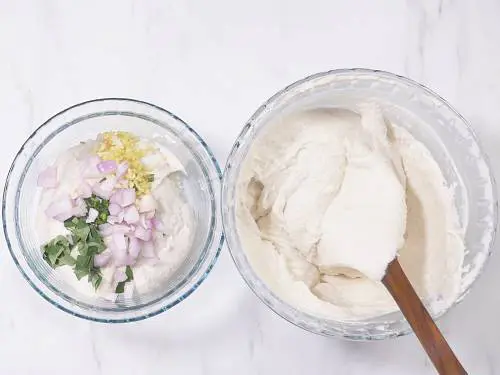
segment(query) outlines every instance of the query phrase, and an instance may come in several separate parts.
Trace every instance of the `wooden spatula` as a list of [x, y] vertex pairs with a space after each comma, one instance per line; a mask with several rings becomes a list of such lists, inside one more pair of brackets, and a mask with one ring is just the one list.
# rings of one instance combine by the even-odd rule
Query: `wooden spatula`
[[403, 314], [412, 328], [434, 365], [440, 375], [467, 375], [467, 373], [460, 363], [433, 320], [413, 288], [396, 257], [389, 265], [382, 281], [395, 300]]

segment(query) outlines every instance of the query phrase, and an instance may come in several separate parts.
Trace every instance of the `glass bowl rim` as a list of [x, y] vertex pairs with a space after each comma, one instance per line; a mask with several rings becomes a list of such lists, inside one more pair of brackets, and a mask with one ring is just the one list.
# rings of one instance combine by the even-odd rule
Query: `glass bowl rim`
[[[258, 298], [265, 305], [278, 316], [293, 325], [311, 333], [329, 337], [336, 337], [353, 341], [376, 341], [405, 336], [414, 332], [404, 318], [393, 322], [404, 322], [405, 327], [395, 332], [389, 332], [376, 335], [341, 333], [335, 331], [327, 332], [311, 329], [298, 322], [293, 321], [286, 311], [278, 311], [280, 307], [296, 313], [302, 318], [328, 321], [303, 312], [278, 297], [255, 272], [249, 262], [243, 249], [236, 250], [232, 249], [230, 238], [226, 233], [230, 222], [234, 225], [235, 219], [228, 216], [234, 216], [234, 207], [226, 211], [225, 207], [229, 188], [227, 183], [228, 173], [236, 156], [240, 152], [239, 145], [244, 142], [249, 131], [256, 127], [256, 122], [265, 112], [268, 106], [276, 102], [293, 89], [315, 80], [327, 77], [351, 75], [353, 79], [365, 76], [376, 77], [381, 77], [402, 83], [420, 90], [431, 96], [442, 104], [462, 122], [480, 152], [480, 156], [484, 161], [488, 171], [488, 177], [491, 185], [493, 213], [492, 212], [493, 226], [490, 240], [483, 260], [479, 267], [475, 276], [468, 286], [450, 306], [439, 314], [434, 316], [434, 320], [439, 320], [457, 305], [461, 303], [465, 297], [483, 274], [494, 248], [498, 226], [498, 201], [496, 183], [489, 159], [482, 147], [474, 130], [470, 124], [448, 101], [426, 86], [405, 76], [378, 69], [358, 68], [343, 68], [324, 71], [312, 74], [291, 83], [278, 91], [262, 103], [246, 122], [236, 139], [226, 161], [222, 182], [221, 204], [222, 208], [222, 222], [229, 252], [238, 271], [247, 285]], [[237, 258], [236, 252], [243, 254], [249, 273], [259, 284], [264, 286], [268, 297], [272, 299], [274, 306], [266, 300], [266, 296], [257, 290], [257, 286], [253, 285], [242, 269]], [[235, 227], [234, 232], [229, 235], [238, 238]], [[235, 179], [239, 172], [240, 164], [236, 173]], [[342, 322], [348, 325], [353, 322]]]
[[[220, 186], [222, 179], [222, 172], [215, 156], [203, 138], [189, 125], [175, 114], [159, 106], [143, 100], [121, 97], [104, 97], [85, 101], [70, 106], [58, 112], [50, 117], [34, 130], [23, 143], [12, 162], [7, 175], [3, 193], [2, 206], [3, 231], [9, 252], [16, 266], [29, 285], [44, 299], [57, 308], [71, 315], [90, 321], [105, 323], [125, 323], [139, 321], [155, 316], [168, 310], [175, 306], [192, 294], [206, 278], [214, 266], [221, 252], [225, 238], [222, 226], [218, 226], [217, 219], [222, 219], [217, 217], [221, 208], [216, 195], [220, 193]], [[95, 103], [115, 103], [136, 105], [151, 109], [177, 122], [181, 127], [187, 129], [209, 159], [204, 167], [210, 173], [215, 175], [218, 186], [212, 186], [215, 179], [207, 179], [207, 183], [211, 186], [213, 207], [211, 215], [214, 223], [203, 246], [202, 262], [195, 268], [193, 268], [171, 293], [162, 296], [149, 303], [133, 309], [111, 308], [93, 310], [104, 313], [109, 312], [123, 313], [139, 311], [143, 307], [155, 306], [152, 312], [144, 313], [125, 318], [90, 316], [82, 312], [73, 311], [70, 307], [64, 306], [45, 293], [30, 277], [21, 265], [14, 251], [8, 231], [6, 216], [6, 201], [9, 188], [15, 188], [11, 184], [12, 173], [17, 166], [19, 159], [25, 150], [26, 145], [49, 124], [61, 116], [79, 108], [84, 108]], [[161, 303], [170, 296], [183, 288], [187, 289], [169, 303]], [[75, 119], [82, 118], [81, 122], [93, 117], [91, 115], [101, 112], [89, 110], [84, 116], [75, 117]], [[51, 292], [60, 297], [59, 292], [48, 286], [43, 280], [37, 280], [45, 285]], [[210, 254], [211, 250], [216, 247], [215, 253]], [[38, 274], [32, 270], [33, 274], [39, 279]], [[111, 113], [106, 115], [118, 115], [121, 113]], [[144, 120], [151, 121], [140, 116], [135, 116]], [[30, 151], [30, 159], [35, 156]], [[58, 130], [64, 124], [57, 126]], [[71, 123], [69, 127], [76, 123]]]

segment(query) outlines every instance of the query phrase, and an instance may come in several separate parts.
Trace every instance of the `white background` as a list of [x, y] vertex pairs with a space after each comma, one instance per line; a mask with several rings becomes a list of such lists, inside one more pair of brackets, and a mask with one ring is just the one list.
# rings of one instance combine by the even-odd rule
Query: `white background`
[[[54, 113], [75, 103], [97, 97], [114, 96], [140, 98], [171, 110], [198, 130], [210, 145], [222, 166], [243, 123], [266, 98], [286, 85], [309, 74], [334, 68], [363, 67], [387, 70], [419, 80], [445, 97], [472, 122], [498, 176], [500, 161], [500, 1], [335, 0], [252, 0], [86, 1], [0, 0], [0, 178], [4, 179], [13, 156], [30, 132]], [[401, 374], [426, 375], [434, 372], [414, 336], [379, 343], [355, 343], [315, 336], [294, 327], [274, 315], [250, 292], [233, 266], [226, 247], [208, 280], [186, 301], [164, 315], [131, 325], [102, 325], [76, 319], [56, 309], [43, 300], [23, 281], [2, 242], [0, 257], [0, 375], [87, 374], [125, 375], [178, 374], [192, 375], [301, 374]], [[468, 298], [439, 323], [471, 375], [500, 374], [500, 257], [496, 254]]]

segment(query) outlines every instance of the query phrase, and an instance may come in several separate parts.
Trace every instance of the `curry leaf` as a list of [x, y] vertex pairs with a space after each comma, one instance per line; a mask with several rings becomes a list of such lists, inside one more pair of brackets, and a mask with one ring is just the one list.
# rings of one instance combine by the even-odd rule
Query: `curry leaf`
[[124, 281], [118, 283], [116, 289], [115, 288], [115, 293], [119, 294], [124, 293], [126, 283], [132, 281], [134, 278], [132, 269], [129, 265], [128, 267], [127, 265], [125, 273], [127, 277], [128, 278]]
[[105, 223], [109, 214], [109, 202], [94, 195], [84, 200], [88, 209], [93, 208], [99, 211], [98, 219], [93, 223], [86, 223], [86, 217], [73, 217], [65, 221], [64, 225], [71, 234], [67, 236], [58, 236], [43, 246], [42, 247], [44, 260], [53, 268], [66, 265], [72, 267], [75, 275], [79, 280], [86, 276], [95, 289], [99, 288], [102, 281], [102, 276], [99, 269], [94, 266], [94, 257], [105, 250], [106, 246], [97, 226]]

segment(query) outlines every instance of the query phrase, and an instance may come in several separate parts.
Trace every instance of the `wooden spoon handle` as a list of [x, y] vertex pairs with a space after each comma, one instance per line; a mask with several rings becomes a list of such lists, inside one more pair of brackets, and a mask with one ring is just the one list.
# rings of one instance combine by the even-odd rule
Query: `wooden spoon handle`
[[394, 298], [428, 355], [440, 375], [467, 375], [467, 373], [460, 363], [438, 328], [416, 293], [401, 267], [399, 260], [395, 259], [389, 264], [385, 277], [381, 280]]

